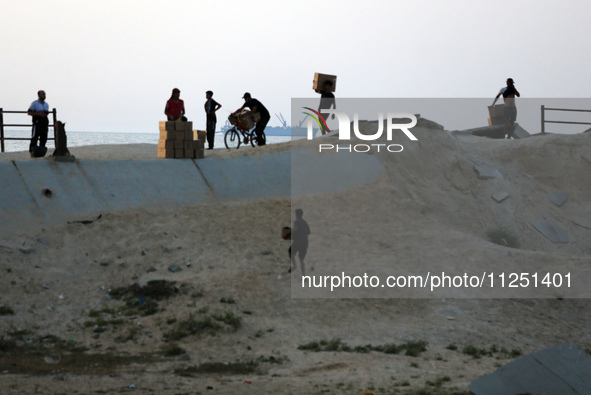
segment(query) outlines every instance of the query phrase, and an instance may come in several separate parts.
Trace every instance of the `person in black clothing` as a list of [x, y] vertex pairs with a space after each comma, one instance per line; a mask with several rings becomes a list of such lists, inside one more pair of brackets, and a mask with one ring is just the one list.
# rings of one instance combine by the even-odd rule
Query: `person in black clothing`
[[207, 101], [205, 102], [204, 107], [206, 114], [206, 126], [208, 146], [207, 150], [213, 150], [214, 146], [215, 131], [217, 119], [215, 112], [223, 106], [218, 103], [212, 98], [214, 92], [210, 91], [206, 91], [206, 97]]
[[260, 118], [258, 122], [256, 122], [255, 131], [257, 138], [257, 143], [260, 147], [266, 144], [266, 140], [264, 137], [263, 133], [266, 126], [270, 120], [270, 113], [262, 103], [256, 99], [251, 97], [250, 93], [247, 92], [242, 96], [245, 101], [244, 105], [236, 111], [236, 113], [242, 111], [246, 107], [250, 108], [250, 112], [254, 113], [258, 112], [260, 114]]
[[308, 247], [308, 237], [311, 233], [308, 223], [303, 218], [303, 209], [296, 209], [295, 211], [296, 219], [291, 230], [291, 234], [292, 244], [289, 250], [292, 265], [289, 272], [293, 272], [298, 267], [295, 258], [297, 254], [299, 257], [302, 275], [305, 275], [305, 264], [304, 260], [306, 256]]
[[[324, 82], [324, 89], [320, 92], [321, 98], [319, 106], [318, 111], [324, 117], [325, 121], [328, 121], [330, 114], [328, 113], [323, 113], [323, 110], [332, 108], [336, 109], [336, 105], [335, 96], [332, 91], [333, 83], [330, 79]], [[330, 129], [321, 122], [321, 130], [322, 134], [330, 133]], [[332, 119], [335, 119], [335, 114], [332, 114]]]
[[515, 138], [514, 132], [516, 119], [517, 111], [515, 104], [515, 96], [520, 97], [520, 94], [517, 90], [514, 85], [514, 81], [512, 78], [508, 78], [506, 82], [507, 86], [502, 88], [495, 98], [492, 105], [494, 106], [499, 97], [503, 94], [504, 106], [505, 130], [505, 135], [509, 138]]

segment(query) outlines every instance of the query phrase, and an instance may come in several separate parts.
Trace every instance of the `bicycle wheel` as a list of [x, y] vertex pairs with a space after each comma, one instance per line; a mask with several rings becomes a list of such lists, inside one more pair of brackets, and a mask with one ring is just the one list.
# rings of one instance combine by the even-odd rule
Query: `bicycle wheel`
[[[250, 135], [250, 142], [253, 148], [254, 147], [259, 146], [258, 141], [256, 134], [253, 129]], [[264, 132], [265, 131], [263, 131], [261, 136], [264, 142], [266, 143], [266, 136]]]
[[227, 131], [226, 132], [224, 138], [224, 142], [227, 149], [231, 149], [234, 148], [238, 149], [240, 147], [241, 141], [241, 137], [239, 133], [237, 132], [236, 128], [232, 128]]

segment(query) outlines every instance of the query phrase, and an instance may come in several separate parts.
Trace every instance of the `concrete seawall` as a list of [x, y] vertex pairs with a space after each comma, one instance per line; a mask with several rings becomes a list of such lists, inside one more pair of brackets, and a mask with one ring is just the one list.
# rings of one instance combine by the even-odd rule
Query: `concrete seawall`
[[[197, 160], [109, 160], [62, 162], [50, 159], [42, 160], [24, 160], [0, 162], [0, 233], [11, 233], [21, 231], [44, 222], [61, 223], [68, 221], [90, 219], [103, 212], [113, 212], [133, 208], [173, 208], [194, 203], [218, 201], [290, 196], [292, 192], [292, 150], [234, 157], [222, 157]], [[383, 164], [373, 155], [357, 154], [315, 155], [303, 151], [295, 150], [297, 158], [306, 157], [305, 161], [297, 160], [297, 179], [314, 179], [313, 183], [294, 183], [296, 194], [306, 194], [335, 192], [375, 180], [384, 170]], [[350, 174], [361, 167], [368, 170], [357, 177], [338, 178], [335, 174]]]

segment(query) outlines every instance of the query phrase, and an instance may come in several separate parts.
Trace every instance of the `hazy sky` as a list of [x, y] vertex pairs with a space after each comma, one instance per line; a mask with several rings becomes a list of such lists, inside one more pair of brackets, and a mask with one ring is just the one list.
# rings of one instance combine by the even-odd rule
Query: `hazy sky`
[[[454, 97], [494, 97], [508, 76], [514, 78], [523, 97], [589, 97], [591, 90], [589, 74], [591, 55], [587, 45], [591, 34], [591, 2], [584, 0], [484, 0], [308, 1], [60, 0], [0, 0], [1, 25], [0, 106], [6, 110], [27, 109], [39, 89], [45, 89], [49, 105], [58, 109], [58, 119], [68, 122], [68, 130], [89, 131], [156, 132], [172, 88], [179, 87], [189, 117], [195, 128], [205, 128], [204, 103], [206, 90], [213, 90], [215, 99], [223, 105], [218, 117], [218, 129], [228, 113], [242, 106], [242, 94], [247, 90], [273, 113], [282, 113], [290, 121], [290, 98], [318, 96], [311, 89], [314, 71], [338, 75], [337, 97]], [[279, 124], [274, 115], [270, 126]]]

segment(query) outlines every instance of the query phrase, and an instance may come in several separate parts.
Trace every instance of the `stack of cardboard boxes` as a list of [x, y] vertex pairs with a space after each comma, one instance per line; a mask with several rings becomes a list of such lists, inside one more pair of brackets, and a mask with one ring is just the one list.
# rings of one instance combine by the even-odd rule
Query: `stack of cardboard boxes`
[[160, 122], [160, 138], [158, 144], [158, 158], [177, 158], [200, 159], [204, 158], [204, 147], [206, 136], [206, 131], [192, 130], [192, 122], [170, 121], [165, 122]]

